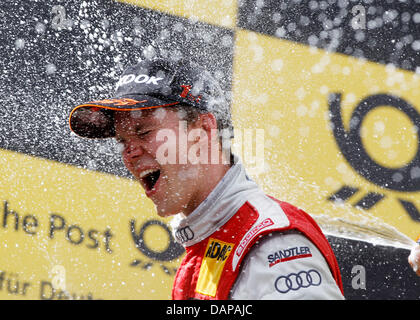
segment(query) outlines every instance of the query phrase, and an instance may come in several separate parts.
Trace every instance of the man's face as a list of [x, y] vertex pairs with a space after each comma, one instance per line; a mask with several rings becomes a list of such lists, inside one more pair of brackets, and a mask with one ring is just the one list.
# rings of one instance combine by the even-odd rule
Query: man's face
[[[184, 151], [179, 149], [179, 133], [186, 132], [185, 122], [181, 122], [178, 112], [169, 108], [160, 108], [152, 110], [135, 111], [131, 112], [127, 111], [115, 112], [115, 120], [116, 140], [122, 144], [122, 157], [125, 165], [142, 186], [146, 194], [155, 204], [158, 215], [165, 217], [186, 211], [194, 203], [198, 182], [198, 167], [189, 163], [178, 164], [179, 153]], [[170, 140], [175, 142], [170, 146], [177, 156], [175, 161], [164, 164], [162, 150], [162, 146], [165, 142], [165, 150], [168, 146], [167, 139], [162, 139], [162, 132], [173, 135]]]

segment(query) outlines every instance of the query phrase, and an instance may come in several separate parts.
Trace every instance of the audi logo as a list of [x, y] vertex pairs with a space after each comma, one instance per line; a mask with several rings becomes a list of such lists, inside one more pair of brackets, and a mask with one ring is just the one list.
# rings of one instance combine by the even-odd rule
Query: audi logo
[[184, 243], [194, 238], [194, 233], [190, 227], [188, 226], [177, 230], [175, 234], [179, 242]]
[[320, 273], [316, 270], [312, 269], [308, 271], [302, 271], [298, 273], [292, 273], [286, 276], [281, 276], [276, 279], [275, 283], [275, 287], [277, 291], [284, 294], [290, 291], [296, 291], [302, 288], [307, 288], [311, 286], [318, 286], [321, 284], [322, 280]]

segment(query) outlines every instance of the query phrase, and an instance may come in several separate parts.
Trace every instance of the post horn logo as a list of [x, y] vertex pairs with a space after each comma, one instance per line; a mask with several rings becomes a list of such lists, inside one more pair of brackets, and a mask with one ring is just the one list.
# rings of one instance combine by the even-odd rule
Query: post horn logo
[[[404, 192], [413, 192], [420, 191], [420, 176], [412, 173], [420, 171], [420, 141], [418, 141], [418, 146], [417, 153], [409, 163], [397, 168], [386, 167], [378, 163], [370, 157], [362, 142], [361, 135], [361, 129], [363, 120], [369, 112], [380, 106], [390, 106], [406, 114], [416, 127], [420, 129], [420, 115], [414, 107], [402, 98], [393, 95], [385, 94], [377, 94], [369, 96], [361, 101], [354, 110], [351, 116], [349, 131], [344, 128], [341, 111], [341, 93], [331, 93], [329, 96], [329, 102], [330, 120], [333, 126], [333, 133], [337, 144], [346, 160], [356, 172], [372, 183], [383, 188], [395, 191]], [[369, 210], [386, 196], [383, 194], [370, 192], [354, 206]], [[359, 188], [345, 185], [339, 190], [327, 199], [331, 201], [339, 200], [345, 201], [358, 191]], [[401, 204], [413, 220], [420, 221], [420, 213], [416, 207], [412, 202], [402, 199], [398, 199]]]
[[[166, 266], [165, 263], [176, 259], [182, 255], [185, 250], [179, 243], [175, 242], [171, 231], [167, 225], [161, 221], [157, 220], [148, 220], [141, 225], [138, 231], [136, 229], [136, 220], [132, 219], [130, 222], [130, 227], [132, 238], [136, 247], [148, 260], [136, 259], [129, 265], [132, 267], [139, 267], [144, 270], [149, 270], [156, 262], [166, 275], [172, 276], [176, 273], [177, 269]], [[165, 250], [161, 251], [157, 251], [149, 246], [144, 236], [147, 229], [153, 226], [157, 226], [163, 229], [163, 231], [167, 233], [169, 239]]]

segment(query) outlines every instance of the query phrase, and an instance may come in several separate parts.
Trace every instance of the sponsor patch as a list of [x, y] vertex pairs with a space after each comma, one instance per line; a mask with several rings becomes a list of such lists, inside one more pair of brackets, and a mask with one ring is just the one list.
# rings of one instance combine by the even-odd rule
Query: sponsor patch
[[269, 267], [271, 267], [279, 263], [303, 258], [312, 257], [312, 255], [309, 247], [304, 246], [302, 247], [295, 247], [277, 251], [274, 253], [268, 255], [267, 257], [269, 265]]
[[225, 242], [212, 238], [210, 238], [207, 245], [201, 266], [196, 287], [196, 292], [206, 295], [214, 297], [216, 295], [218, 284], [224, 268], [226, 261], [233, 250], [234, 244]]
[[271, 218], [267, 218], [264, 220], [248, 232], [242, 240], [239, 245], [236, 251], [236, 256], [241, 256], [243, 251], [247, 246], [253, 239], [261, 230], [273, 225], [274, 225], [274, 223]]
[[302, 288], [308, 288], [312, 286], [320, 286], [322, 282], [322, 278], [321, 273], [314, 269], [306, 271], [301, 271], [297, 273], [292, 273], [285, 275], [279, 276], [276, 280], [274, 284], [275, 287], [278, 292], [284, 294], [290, 291], [296, 291]]
[[193, 239], [194, 237], [194, 233], [192, 229], [188, 226], [185, 227], [177, 230], [176, 229], [175, 235], [177, 239], [180, 243], [184, 243]]

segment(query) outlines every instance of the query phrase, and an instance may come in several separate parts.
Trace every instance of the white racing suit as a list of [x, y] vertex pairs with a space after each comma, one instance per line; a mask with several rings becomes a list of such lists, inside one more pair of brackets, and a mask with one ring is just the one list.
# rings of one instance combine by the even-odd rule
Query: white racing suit
[[177, 273], [172, 294], [173, 299], [343, 299], [341, 277], [334, 254], [318, 226], [306, 213], [288, 204], [267, 196], [247, 175], [242, 164], [236, 161], [208, 197], [187, 217], [178, 215], [172, 222], [175, 237], [186, 249], [186, 255]]

